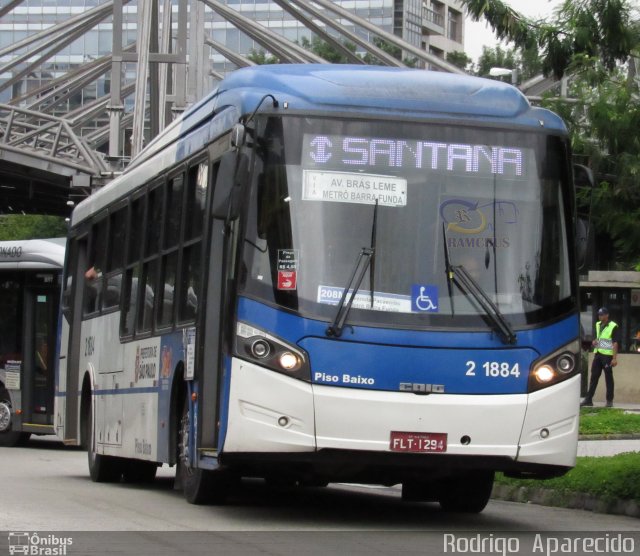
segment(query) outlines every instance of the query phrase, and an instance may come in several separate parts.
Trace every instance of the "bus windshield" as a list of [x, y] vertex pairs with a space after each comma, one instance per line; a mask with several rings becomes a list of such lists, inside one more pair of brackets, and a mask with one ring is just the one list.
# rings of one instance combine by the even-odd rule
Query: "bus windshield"
[[444, 327], [486, 326], [486, 312], [475, 297], [448, 280], [445, 253], [451, 266], [462, 266], [512, 326], [535, 324], [569, 312], [575, 287], [570, 254], [572, 201], [567, 164], [568, 148], [564, 139], [550, 134], [451, 124], [288, 116], [263, 118], [257, 122], [253, 176], [244, 245], [241, 293], [313, 318], [332, 320], [363, 248], [374, 251], [349, 313], [348, 323], [379, 326]]

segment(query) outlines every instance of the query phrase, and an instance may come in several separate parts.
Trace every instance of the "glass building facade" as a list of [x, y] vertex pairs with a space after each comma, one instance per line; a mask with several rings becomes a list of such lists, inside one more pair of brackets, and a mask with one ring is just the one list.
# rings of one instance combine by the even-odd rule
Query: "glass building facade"
[[[56, 24], [66, 21], [100, 5], [99, 0], [26, 0], [0, 19], [0, 104], [22, 96], [27, 92], [45, 88], [47, 83], [112, 51], [112, 17], [107, 17], [61, 48], [40, 65], [31, 69], [14, 83], [7, 85], [9, 81], [26, 69], [28, 65], [48, 51], [51, 46], [39, 51], [39, 43], [34, 43], [18, 51], [3, 55], [3, 50]], [[463, 51], [463, 7], [457, 0], [335, 0], [336, 4], [374, 25], [403, 39], [409, 43], [444, 59], [448, 51]], [[226, 0], [226, 4], [237, 12], [291, 41], [301, 44], [305, 38], [312, 41], [313, 33], [275, 2], [255, 0]], [[265, 50], [248, 36], [209, 7], [204, 8], [204, 31], [206, 36], [242, 55]], [[108, 71], [62, 101], [46, 109], [49, 114], [62, 116], [110, 92], [110, 75]], [[123, 7], [123, 47], [136, 41], [137, 18], [137, 2], [133, 1]], [[215, 50], [203, 45], [210, 69], [221, 75], [237, 67]], [[333, 20], [366, 40], [370, 40], [368, 31], [334, 14], [326, 12]], [[125, 63], [123, 71], [124, 83], [134, 83], [137, 71], [135, 63]], [[104, 124], [108, 119], [106, 114], [79, 131], [83, 135]], [[31, 55], [17, 65], [7, 69], [7, 65], [18, 56], [27, 53]], [[215, 78], [206, 76], [211, 81], [204, 86], [205, 92], [215, 85]], [[125, 102], [125, 112], [131, 108], [133, 100], [131, 95]], [[59, 42], [67, 40], [72, 36], [70, 31], [62, 34]], [[28, 99], [18, 104], [28, 107], [34, 99]], [[173, 22], [174, 43], [177, 33], [177, 23]], [[177, 13], [176, 0], [172, 10]]]

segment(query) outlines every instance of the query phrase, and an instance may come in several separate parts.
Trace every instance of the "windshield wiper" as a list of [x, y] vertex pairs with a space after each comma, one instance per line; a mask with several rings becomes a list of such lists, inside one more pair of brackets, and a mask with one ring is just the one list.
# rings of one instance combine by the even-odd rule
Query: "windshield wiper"
[[349, 282], [343, 291], [334, 320], [326, 331], [327, 336], [340, 337], [349, 311], [363, 280], [365, 273], [371, 262], [374, 253], [373, 249], [363, 247], [358, 256], [354, 270]]
[[448, 291], [451, 307], [451, 314], [452, 318], [455, 314], [455, 311], [453, 295], [453, 287], [452, 289], [454, 274], [452, 270], [450, 262], [449, 250], [447, 242], [445, 225], [444, 221], [442, 225], [443, 229], [443, 236], [444, 240], [443, 242], [444, 248], [445, 266], [445, 270], [447, 279], [447, 283]]
[[468, 272], [463, 265], [451, 265], [449, 257], [445, 227], [443, 223], [443, 234], [445, 245], [445, 271], [446, 271], [453, 314], [453, 297], [451, 294], [451, 284], [455, 283], [464, 294], [469, 295], [480, 305], [497, 331], [503, 343], [510, 344], [515, 344], [517, 338], [515, 333], [511, 326], [497, 306], [485, 291], [474, 279]]
[[359, 254], [351, 277], [346, 287], [343, 291], [341, 297], [335, 317], [332, 323], [326, 330], [326, 335], [332, 337], [340, 337], [342, 333], [346, 319], [364, 278], [366, 270], [370, 267], [370, 282], [371, 310], [374, 306], [375, 266], [375, 256], [377, 229], [378, 199], [376, 199], [374, 209], [371, 234], [371, 246], [362, 248]]

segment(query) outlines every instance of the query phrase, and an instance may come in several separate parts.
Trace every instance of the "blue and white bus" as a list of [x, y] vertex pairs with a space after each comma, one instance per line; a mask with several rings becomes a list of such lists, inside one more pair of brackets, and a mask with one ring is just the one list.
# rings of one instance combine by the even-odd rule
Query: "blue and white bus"
[[53, 415], [54, 409], [55, 351], [59, 326], [59, 305], [66, 238], [0, 241], [0, 446], [14, 446], [25, 443], [32, 434], [43, 435], [54, 435]]
[[480, 512], [488, 502], [495, 472], [539, 478], [561, 475], [575, 465], [579, 407], [579, 345], [574, 198], [569, 143], [564, 123], [550, 111], [533, 107], [517, 89], [497, 81], [418, 70], [344, 65], [277, 65], [238, 69], [148, 146], [123, 175], [76, 207], [73, 214], [66, 269], [58, 401], [58, 432], [68, 444], [86, 444], [93, 480], [150, 480], [159, 464], [177, 464], [177, 481], [189, 502], [220, 501], [233, 490], [237, 478], [254, 477], [316, 485], [337, 482], [401, 484], [404, 499], [438, 501], [444, 510]]

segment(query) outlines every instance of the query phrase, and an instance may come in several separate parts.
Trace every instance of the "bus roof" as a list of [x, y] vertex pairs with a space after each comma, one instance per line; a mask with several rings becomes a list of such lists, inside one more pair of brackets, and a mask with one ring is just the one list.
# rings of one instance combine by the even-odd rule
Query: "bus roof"
[[62, 269], [64, 262], [66, 238], [49, 238], [47, 239], [19, 240], [9, 241], [0, 241], [0, 270], [55, 269]]
[[510, 85], [494, 80], [427, 70], [361, 65], [321, 64], [276, 64], [243, 68], [233, 72], [221, 82], [217, 88], [172, 123], [137, 156], [122, 175], [77, 206], [72, 218], [74, 224], [125, 194], [131, 174], [148, 177], [149, 171], [138, 171], [144, 163], [211, 119], [218, 123], [219, 134], [229, 129], [242, 117], [256, 112], [283, 113], [296, 111], [379, 117], [420, 118], [474, 125], [492, 125], [543, 130], [565, 134], [566, 129], [560, 117], [545, 109], [532, 107], [522, 92]]
[[255, 110], [274, 111], [271, 102], [262, 102], [264, 95], [274, 95], [280, 109], [286, 101], [289, 110], [333, 112], [427, 118], [457, 118], [462, 121], [548, 128], [564, 132], [566, 128], [560, 118], [548, 110], [532, 107], [523, 93], [511, 85], [496, 80], [427, 70], [381, 66], [332, 64], [274, 64], [242, 68], [231, 73], [206, 97], [187, 111], [144, 149], [131, 165], [136, 165], [226, 107], [233, 106], [240, 116], [251, 114]]

